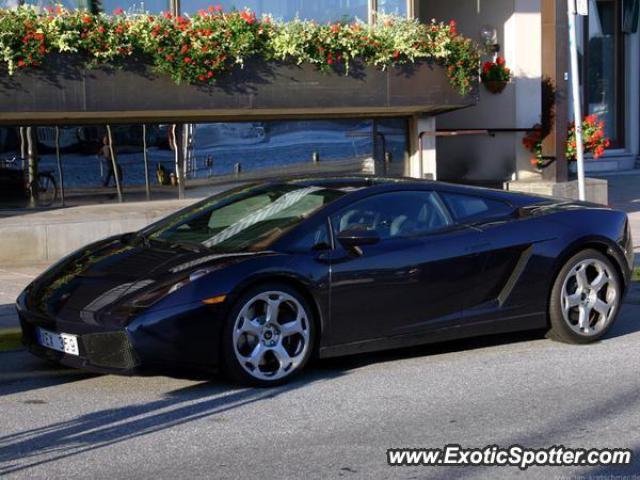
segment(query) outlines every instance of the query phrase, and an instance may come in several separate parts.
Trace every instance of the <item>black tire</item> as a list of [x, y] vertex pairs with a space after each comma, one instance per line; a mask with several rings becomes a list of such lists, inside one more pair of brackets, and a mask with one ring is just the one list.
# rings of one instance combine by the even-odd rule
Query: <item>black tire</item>
[[[312, 309], [306, 299], [296, 289], [284, 284], [274, 282], [261, 284], [248, 290], [237, 299], [227, 316], [223, 329], [221, 351], [221, 361], [222, 373], [235, 383], [260, 387], [270, 387], [286, 383], [298, 374], [306, 365], [314, 350], [316, 335], [316, 321]], [[250, 317], [258, 319], [256, 323], [264, 321], [267, 313], [262, 311], [260, 305], [267, 303], [259, 298], [271, 293], [270, 299], [276, 299], [279, 291], [282, 295], [282, 307], [278, 308], [279, 314], [276, 322], [272, 322], [277, 331], [273, 335], [273, 341], [278, 341], [287, 348], [287, 353], [292, 355], [290, 368], [286, 371], [276, 356], [264, 337], [269, 324], [264, 323], [260, 339], [252, 334], [241, 334], [236, 344], [234, 334], [243, 329], [238, 326], [245, 323], [238, 318], [245, 307], [251, 313]], [[294, 309], [302, 308], [304, 312], [299, 323], [307, 326], [305, 333], [296, 333], [286, 338], [279, 330], [281, 314], [285, 318]], [[256, 339], [264, 350], [265, 365], [252, 373], [248, 370], [254, 367], [249, 361], [241, 363], [240, 343], [248, 351], [254, 352]], [[270, 365], [278, 365], [278, 373], [272, 378], [268, 377]], [[290, 325], [289, 321], [283, 324]]]
[[[549, 304], [550, 329], [547, 333], [547, 337], [553, 340], [574, 344], [584, 344], [596, 341], [603, 337], [612, 326], [620, 309], [622, 297], [622, 283], [617, 269], [610, 259], [595, 249], [585, 249], [571, 257], [562, 268], [555, 279], [551, 293]], [[598, 329], [594, 328], [592, 333], [581, 333], [576, 329], [579, 329], [579, 319], [581, 304], [571, 308], [566, 319], [563, 313], [563, 288], [567, 288], [568, 294], [571, 287], [570, 283], [574, 282], [575, 287], [579, 288], [575, 274], [575, 269], [592, 261], [606, 267], [607, 277], [611, 279], [606, 288], [616, 288], [615, 303], [614, 300], [604, 320], [596, 311], [594, 319], [588, 323], [596, 322]], [[586, 299], [579, 293], [580, 302], [589, 305], [590, 294], [586, 294]], [[591, 318], [592, 311], [588, 309], [589, 313], [585, 318]], [[602, 294], [597, 292], [596, 297]]]

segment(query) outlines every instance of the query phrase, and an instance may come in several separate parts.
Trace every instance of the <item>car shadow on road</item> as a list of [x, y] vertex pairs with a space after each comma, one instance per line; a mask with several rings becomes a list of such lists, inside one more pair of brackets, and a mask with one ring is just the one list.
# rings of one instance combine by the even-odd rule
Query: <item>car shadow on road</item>
[[80, 370], [62, 367], [35, 357], [21, 349], [12, 351], [0, 352], [0, 397], [40, 389], [95, 377], [97, 375]]
[[268, 399], [276, 398], [301, 387], [338, 376], [340, 372], [324, 372], [312, 371], [284, 386], [264, 389], [240, 388], [228, 384], [218, 379], [192, 385], [172, 391], [154, 401], [95, 411], [70, 420], [49, 423], [45, 426], [0, 436], [0, 477], [102, 448], [139, 437], [212, 417], [220, 418], [226, 412]]
[[476, 337], [417, 346], [354, 355], [314, 361], [314, 366], [318, 369], [326, 371], [345, 371], [360, 368], [368, 365], [418, 357], [431, 356], [468, 351], [491, 347], [543, 339], [545, 331], [535, 330], [531, 331]]

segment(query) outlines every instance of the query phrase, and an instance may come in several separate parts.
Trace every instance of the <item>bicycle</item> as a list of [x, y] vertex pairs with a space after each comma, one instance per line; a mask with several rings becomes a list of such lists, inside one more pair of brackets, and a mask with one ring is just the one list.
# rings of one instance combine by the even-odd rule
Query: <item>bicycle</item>
[[[23, 169], [15, 167], [17, 160], [15, 156], [14, 157], [0, 161], [0, 173], [5, 173], [8, 181], [13, 182], [16, 189], [23, 192], [24, 198], [29, 199], [33, 196], [36, 198], [37, 206], [47, 207], [52, 205], [58, 199], [58, 187], [52, 170], [47, 170], [39, 171], [34, 179], [30, 182], [25, 178], [25, 174]], [[23, 175], [18, 175], [19, 171]]]

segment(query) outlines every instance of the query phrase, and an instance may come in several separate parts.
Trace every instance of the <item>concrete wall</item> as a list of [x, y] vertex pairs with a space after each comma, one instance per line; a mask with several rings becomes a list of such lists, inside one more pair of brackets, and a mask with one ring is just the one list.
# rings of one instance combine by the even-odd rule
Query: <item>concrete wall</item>
[[87, 244], [113, 235], [137, 230], [167, 215], [196, 201], [196, 198], [182, 201], [169, 201], [141, 202], [118, 205], [95, 205], [67, 208], [0, 219], [0, 237], [2, 244], [0, 251], [0, 265], [27, 265], [51, 263], [65, 255]]
[[[420, 0], [419, 13], [421, 21], [426, 22], [432, 18], [445, 21], [452, 19], [456, 20], [460, 32], [480, 43], [479, 29], [486, 24], [496, 28], [501, 49], [500, 55], [504, 56], [515, 77], [502, 93], [497, 95], [492, 94], [481, 86], [479, 105], [437, 116], [437, 128], [528, 128], [540, 120], [541, 40], [540, 0], [450, 0], [446, 2], [435, 0]], [[437, 139], [438, 178], [443, 180], [452, 179], [484, 180], [509, 179], [514, 172], [519, 179], [535, 176], [529, 162], [530, 155], [521, 145], [522, 134], [498, 134], [494, 137], [482, 136], [463, 136]]]

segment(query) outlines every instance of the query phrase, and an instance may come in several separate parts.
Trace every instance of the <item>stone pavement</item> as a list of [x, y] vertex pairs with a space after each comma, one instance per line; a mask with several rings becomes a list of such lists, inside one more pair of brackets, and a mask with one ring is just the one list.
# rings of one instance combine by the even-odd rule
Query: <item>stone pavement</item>
[[640, 169], [627, 172], [617, 172], [619, 173], [599, 177], [607, 180], [609, 188], [608, 190], [609, 202], [610, 207], [627, 212], [630, 220], [635, 249], [640, 248]]

